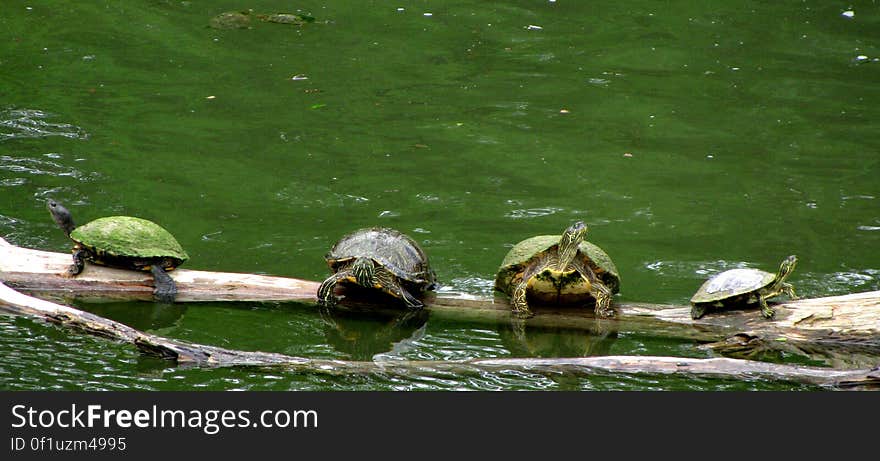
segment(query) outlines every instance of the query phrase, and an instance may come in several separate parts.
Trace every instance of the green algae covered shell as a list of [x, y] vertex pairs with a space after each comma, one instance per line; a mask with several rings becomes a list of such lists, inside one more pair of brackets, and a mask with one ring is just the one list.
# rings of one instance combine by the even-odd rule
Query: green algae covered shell
[[[518, 243], [508, 252], [499, 269], [496, 278], [496, 288], [508, 293], [512, 290], [511, 285], [515, 276], [519, 274], [538, 257], [548, 251], [556, 251], [561, 235], [539, 235], [524, 240]], [[585, 257], [587, 264], [613, 293], [619, 292], [620, 280], [619, 272], [608, 254], [598, 246], [587, 241], [583, 241], [579, 246], [579, 257]]]
[[69, 237], [81, 245], [97, 253], [126, 258], [171, 258], [179, 260], [179, 264], [188, 259], [188, 255], [174, 237], [165, 229], [151, 221], [135, 217], [121, 216], [111, 216], [97, 219], [74, 229]]

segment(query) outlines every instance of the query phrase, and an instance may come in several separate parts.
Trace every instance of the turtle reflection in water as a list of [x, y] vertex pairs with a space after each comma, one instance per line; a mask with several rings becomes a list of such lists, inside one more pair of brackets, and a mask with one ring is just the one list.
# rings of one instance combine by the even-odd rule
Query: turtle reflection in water
[[693, 296], [691, 300], [692, 308], [691, 315], [693, 319], [700, 319], [708, 310], [756, 303], [760, 306], [762, 314], [765, 318], [772, 318], [776, 312], [767, 304], [766, 300], [783, 293], [787, 294], [792, 300], [797, 299], [794, 288], [791, 284], [785, 282], [786, 278], [792, 273], [797, 263], [796, 255], [790, 255], [781, 263], [778, 273], [774, 274], [757, 269], [747, 268], [731, 269], [715, 275], [706, 281]]
[[599, 319], [595, 319], [596, 324], [591, 328], [539, 327], [519, 328], [517, 324], [506, 325], [499, 324], [499, 337], [512, 356], [544, 358], [601, 356], [609, 355], [611, 348], [618, 336], [617, 330], [612, 321]]
[[142, 331], [156, 331], [180, 327], [187, 310], [189, 303], [140, 303], [134, 304], [122, 301], [117, 301], [90, 304], [88, 311], [93, 314], [112, 319], [126, 325]]
[[347, 355], [349, 360], [362, 360], [369, 361], [380, 359], [382, 355], [389, 354], [398, 356], [415, 346], [414, 342], [424, 336], [425, 327], [429, 314], [428, 310], [384, 310], [380, 312], [343, 309], [332, 309], [321, 305], [319, 312], [324, 325], [326, 342], [339, 352]]
[[86, 261], [105, 266], [151, 272], [155, 281], [154, 295], [160, 302], [174, 302], [177, 291], [175, 281], [165, 272], [172, 270], [187, 260], [188, 255], [174, 237], [165, 229], [149, 220], [127, 216], [115, 216], [100, 218], [78, 227], [74, 223], [71, 213], [59, 203], [53, 200], [48, 200], [47, 207], [54, 221], [74, 243], [73, 252], [73, 262], [66, 275], [75, 276], [82, 272]]
[[397, 230], [386, 228], [367, 228], [355, 231], [341, 238], [325, 256], [328, 265], [333, 273], [320, 286], [317, 293], [317, 299], [320, 304], [331, 306], [339, 300], [334, 294], [335, 286], [340, 283], [363, 288], [373, 292], [381, 292], [400, 300], [410, 309], [421, 309], [424, 305], [418, 297], [436, 286], [436, 274], [430, 266], [427, 255], [413, 239]]

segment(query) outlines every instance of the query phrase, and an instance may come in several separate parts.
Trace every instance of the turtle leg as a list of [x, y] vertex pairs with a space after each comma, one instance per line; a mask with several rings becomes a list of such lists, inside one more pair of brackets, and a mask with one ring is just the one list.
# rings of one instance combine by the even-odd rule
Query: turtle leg
[[319, 305], [331, 307], [339, 300], [333, 293], [335, 287], [340, 280], [350, 275], [348, 269], [335, 273], [323, 281], [317, 292], [317, 301]]
[[592, 283], [592, 293], [596, 300], [595, 303], [595, 314], [600, 317], [613, 317], [614, 313], [612, 306], [612, 295], [611, 290], [601, 283]]
[[85, 256], [89, 253], [85, 250], [80, 248], [74, 251], [72, 256], [73, 260], [73, 264], [68, 268], [67, 272], [69, 276], [75, 276], [81, 273], [84, 269], [85, 261]]
[[398, 286], [396, 288], [398, 289], [401, 297], [404, 301], [407, 307], [412, 310], [417, 310], [423, 308], [424, 304], [418, 299], [413, 296], [409, 291], [402, 287]]
[[512, 306], [513, 310], [512, 311], [516, 317], [523, 318], [528, 318], [534, 315], [529, 308], [527, 301], [527, 288], [528, 286], [527, 279], [523, 279], [516, 286], [512, 292], [511, 297]]
[[595, 300], [595, 314], [599, 317], [613, 317], [614, 312], [612, 306], [613, 294], [610, 289], [603, 284], [595, 274], [592, 269], [579, 262], [574, 266], [580, 275], [590, 286], [590, 291]]
[[175, 299], [177, 292], [176, 284], [173, 279], [169, 276], [160, 264], [151, 264], [151, 272], [154, 278], [154, 282], [155, 288], [153, 293], [157, 300], [163, 303], [173, 303]]
[[707, 306], [704, 304], [696, 303], [692, 305], [691, 314], [692, 319], [696, 320], [704, 316], [707, 310]]
[[760, 305], [762, 314], [765, 318], [769, 319], [774, 317], [775, 311], [768, 305], [766, 300], [764, 296], [760, 294], [756, 294], [757, 301]]
[[415, 310], [423, 308], [424, 304], [407, 290], [396, 276], [383, 268], [377, 268], [374, 274], [374, 278], [375, 286], [381, 287], [382, 290], [389, 294], [402, 300], [408, 309]]
[[796, 295], [795, 290], [792, 284], [787, 283], [783, 283], [781, 287], [781, 291], [787, 294], [788, 296], [791, 300], [796, 300], [800, 298]]
[[527, 297], [528, 282], [535, 274], [539, 273], [549, 267], [553, 261], [547, 260], [542, 263], [536, 263], [524, 271], [520, 279], [515, 285], [511, 293], [512, 312], [514, 316], [522, 319], [526, 319], [535, 315], [528, 306]]
[[387, 292], [401, 299], [409, 310], [418, 310], [424, 308], [424, 303], [413, 295], [404, 287], [400, 283], [395, 277], [389, 274], [379, 274], [380, 282]]

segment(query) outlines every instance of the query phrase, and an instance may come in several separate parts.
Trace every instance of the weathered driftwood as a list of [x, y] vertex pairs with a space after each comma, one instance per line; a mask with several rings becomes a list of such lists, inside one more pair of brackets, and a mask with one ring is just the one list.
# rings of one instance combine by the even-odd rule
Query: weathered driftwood
[[279, 368], [295, 372], [340, 375], [353, 374], [374, 374], [412, 376], [456, 375], [485, 372], [524, 372], [554, 376], [564, 374], [582, 375], [601, 374], [672, 374], [693, 377], [783, 381], [833, 387], [853, 387], [874, 388], [880, 386], [880, 369], [838, 370], [826, 368], [785, 365], [727, 358], [700, 359], [671, 357], [636, 356], [613, 356], [546, 359], [527, 358], [479, 359], [456, 361], [379, 361], [367, 362], [311, 359], [275, 353], [240, 351], [170, 339], [146, 333], [114, 321], [67, 306], [24, 295], [0, 283], [0, 311], [41, 319], [80, 331], [133, 344], [145, 353], [193, 366], [246, 366]]
[[[0, 279], [10, 285], [32, 293], [43, 293], [74, 298], [113, 298], [123, 300], [151, 300], [153, 288], [152, 277], [149, 273], [117, 269], [87, 264], [84, 271], [76, 277], [67, 277], [65, 272], [72, 262], [70, 254], [50, 252], [17, 247], [0, 238]], [[314, 301], [318, 283], [296, 279], [249, 274], [197, 271], [180, 268], [170, 273], [181, 290], [176, 300], [180, 302], [199, 301]]]
[[[536, 308], [536, 316], [526, 322], [528, 327], [545, 327], [596, 330], [611, 329], [641, 332], [656, 336], [697, 340], [726, 356], [752, 358], [773, 354], [796, 354], [840, 368], [872, 366], [880, 362], [880, 291], [801, 300], [776, 305], [776, 317], [770, 321], [763, 319], [757, 309], [728, 311], [691, 320], [689, 307], [638, 303], [619, 303], [615, 306], [617, 313], [613, 320], [597, 320], [589, 310], [566, 308]], [[46, 297], [151, 300], [152, 280], [150, 274], [89, 265], [84, 272], [75, 278], [65, 277], [64, 272], [71, 262], [71, 255], [17, 247], [0, 238], [0, 279], [16, 289]], [[318, 283], [299, 279], [250, 274], [199, 271], [180, 268], [170, 273], [177, 283], [180, 292], [176, 301], [279, 301], [314, 302]], [[471, 322], [501, 323], [510, 321], [510, 308], [505, 298], [477, 297], [465, 294], [442, 293], [427, 295], [426, 302], [432, 316]]]

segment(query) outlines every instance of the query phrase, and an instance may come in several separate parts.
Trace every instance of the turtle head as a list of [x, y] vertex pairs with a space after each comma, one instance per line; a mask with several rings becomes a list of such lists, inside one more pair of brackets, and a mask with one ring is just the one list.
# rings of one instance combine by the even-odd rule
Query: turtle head
[[70, 213], [66, 208], [59, 203], [51, 199], [47, 201], [47, 208], [56, 224], [63, 230], [68, 237], [75, 227], [74, 222]]
[[577, 254], [579, 246], [583, 242], [588, 229], [586, 225], [581, 221], [577, 221], [564, 231], [560, 239], [558, 246], [558, 264], [557, 268], [560, 272], [566, 269]]
[[797, 257], [794, 255], [790, 255], [781, 263], [777, 277], [777, 281], [783, 281], [792, 273], [796, 266], [797, 262]]
[[370, 288], [375, 287], [375, 268], [372, 259], [364, 257], [359, 257], [354, 262], [351, 269], [357, 284], [363, 287]]

